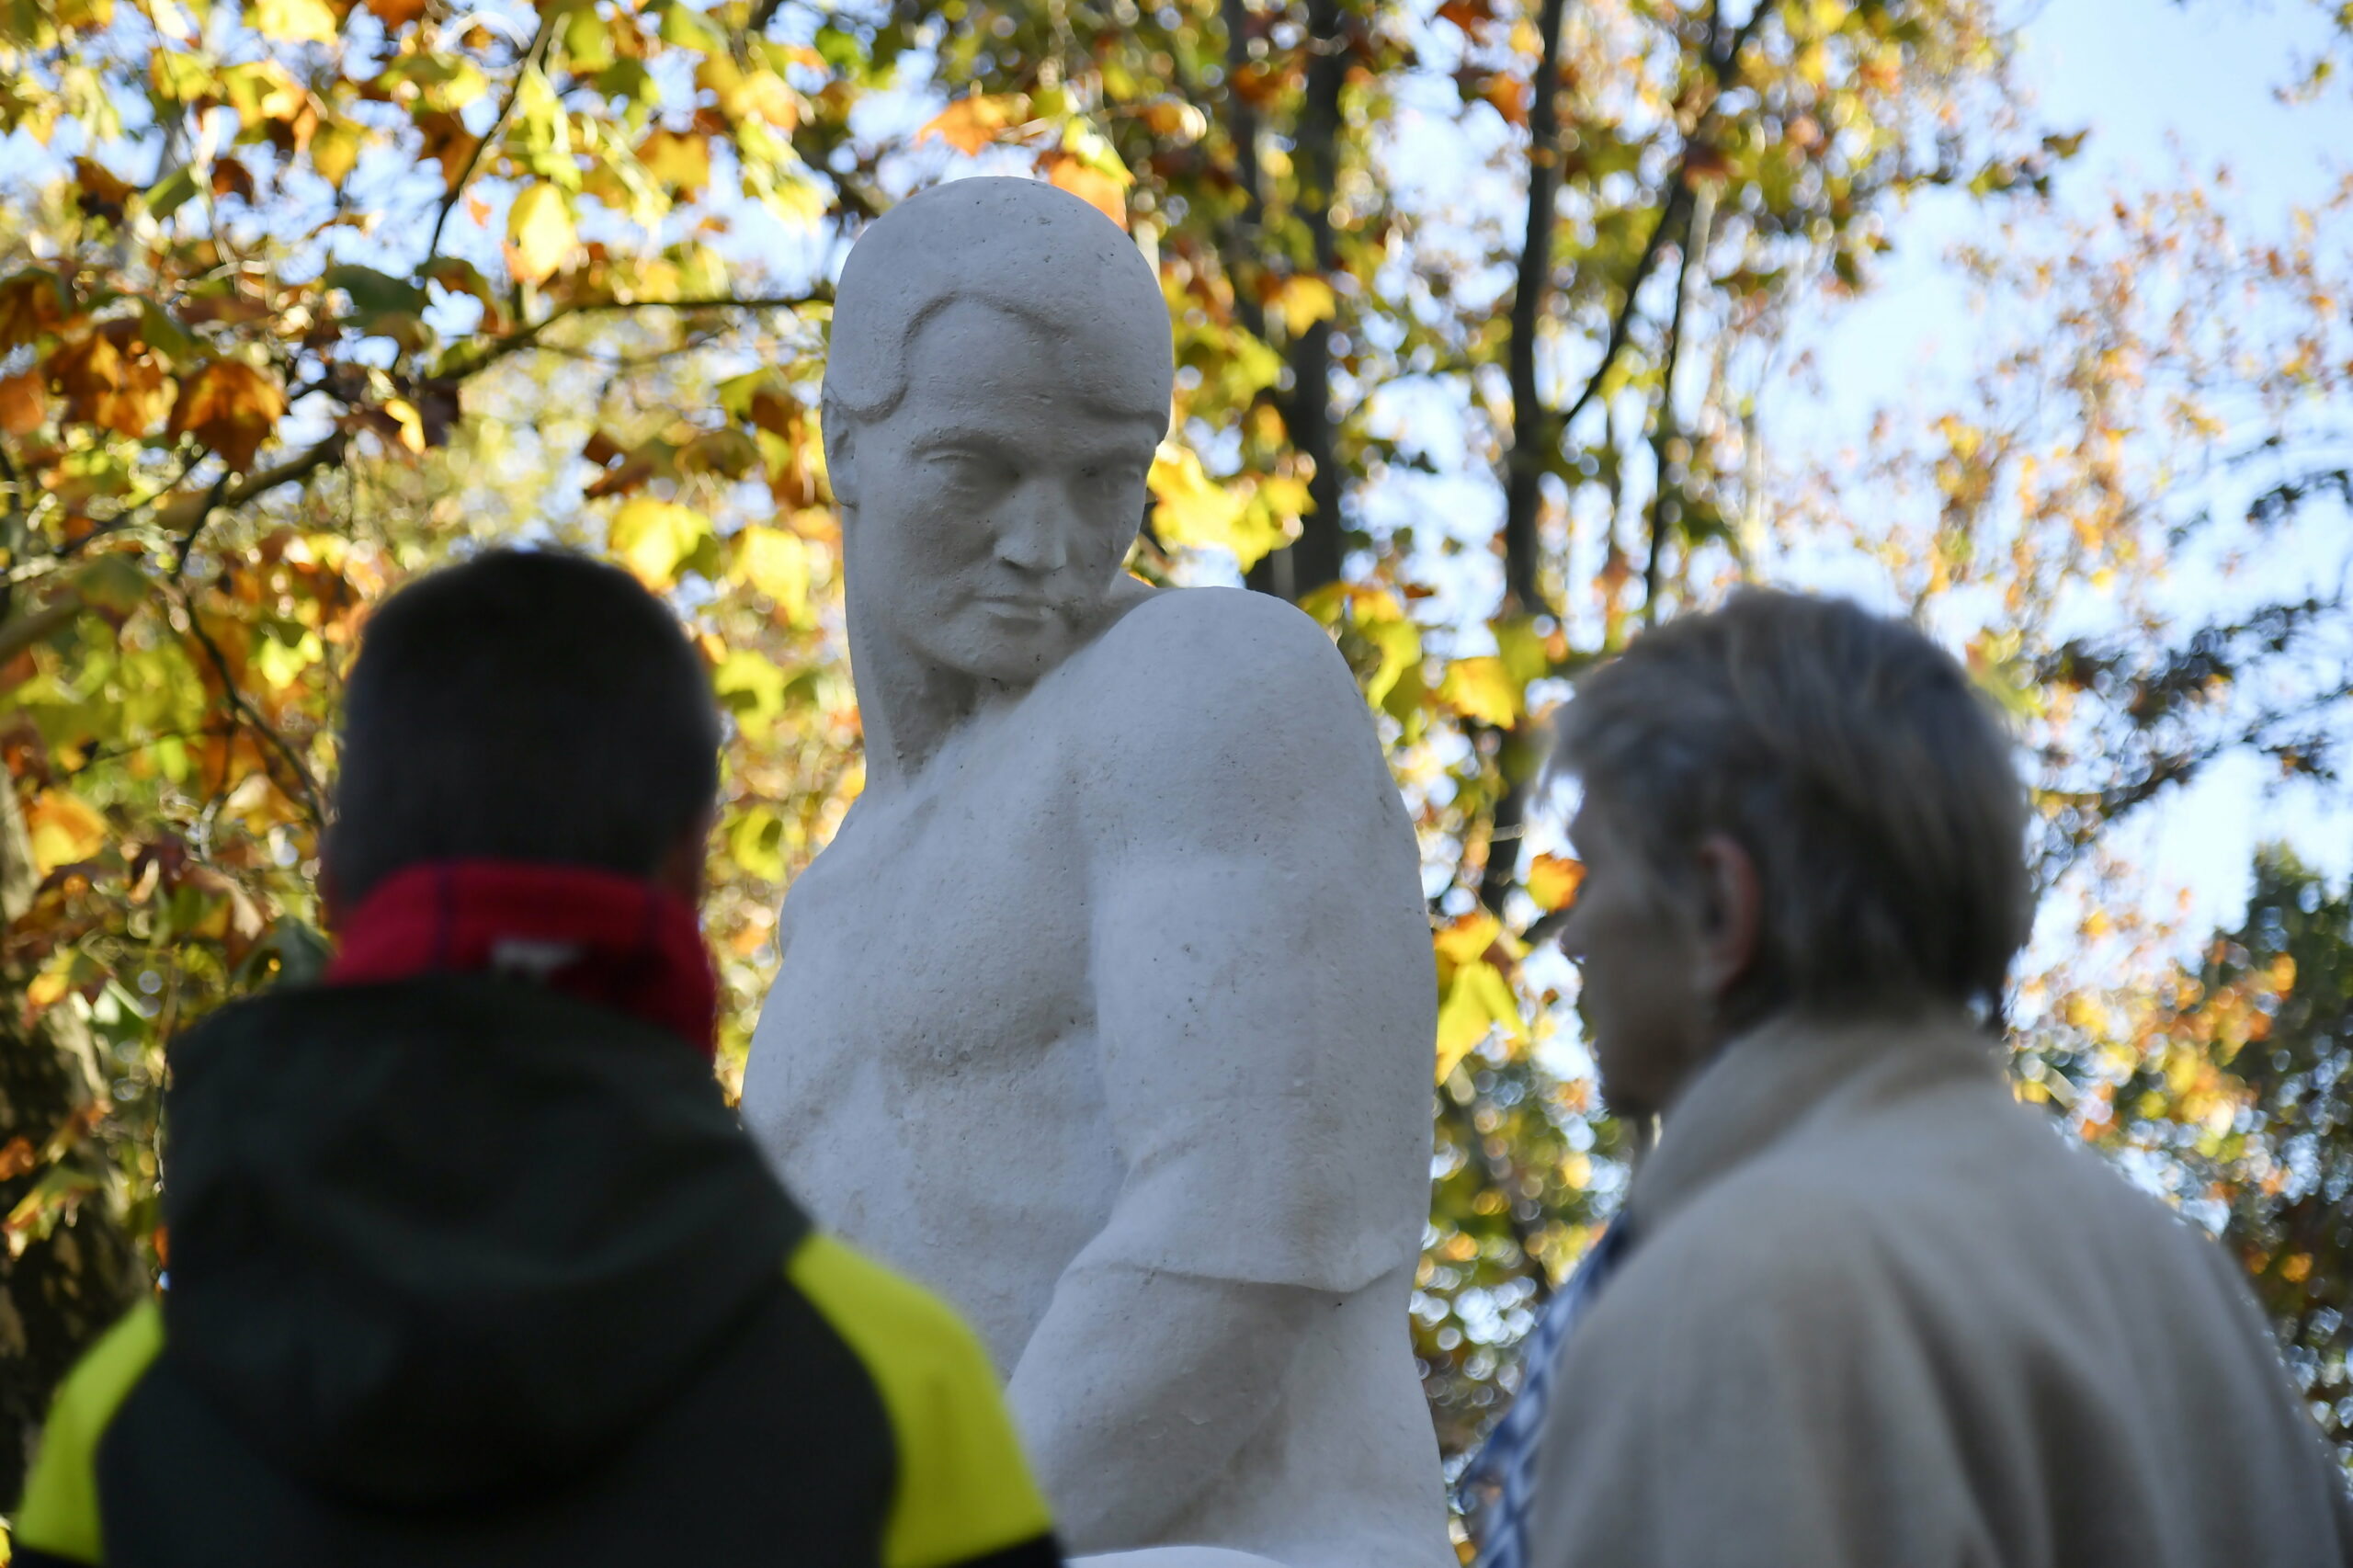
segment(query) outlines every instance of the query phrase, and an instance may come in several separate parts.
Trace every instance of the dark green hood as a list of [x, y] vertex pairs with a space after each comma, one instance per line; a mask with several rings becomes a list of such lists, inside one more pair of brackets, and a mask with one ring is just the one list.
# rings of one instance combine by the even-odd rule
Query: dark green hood
[[807, 1224], [765, 1167], [698, 1053], [649, 1024], [514, 979], [437, 975], [384, 985], [289, 990], [226, 1009], [175, 1045], [165, 1119], [170, 1267], [165, 1354], [233, 1427], [275, 1465], [331, 1495], [382, 1504], [442, 1504], [496, 1496], [573, 1471], [623, 1439], [710, 1358], [779, 1276]]

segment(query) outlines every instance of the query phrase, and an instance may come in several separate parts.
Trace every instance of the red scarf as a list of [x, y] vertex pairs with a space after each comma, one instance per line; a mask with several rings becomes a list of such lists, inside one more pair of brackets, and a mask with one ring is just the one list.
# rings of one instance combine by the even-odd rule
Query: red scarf
[[608, 1006], [671, 1031], [708, 1056], [715, 1050], [716, 981], [695, 911], [680, 898], [646, 881], [581, 867], [463, 859], [411, 866], [385, 879], [338, 923], [339, 951], [325, 973], [329, 985], [393, 982], [427, 972], [501, 971], [519, 974], [594, 1004]]

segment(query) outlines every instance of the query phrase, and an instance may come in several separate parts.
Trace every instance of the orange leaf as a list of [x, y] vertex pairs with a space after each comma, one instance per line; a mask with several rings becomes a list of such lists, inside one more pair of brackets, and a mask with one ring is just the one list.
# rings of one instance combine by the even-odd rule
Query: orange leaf
[[25, 435], [39, 427], [45, 417], [42, 379], [39, 371], [29, 370], [0, 381], [0, 429], [13, 435]]
[[269, 437], [287, 408], [283, 392], [273, 380], [242, 362], [217, 358], [207, 363], [181, 383], [169, 425], [171, 434], [191, 434], [220, 455], [233, 471], [248, 468], [257, 449]]
[[57, 326], [64, 317], [64, 307], [56, 276], [46, 271], [29, 270], [18, 273], [0, 284], [0, 353], [30, 342]]
[[[420, 158], [435, 160], [441, 165], [445, 189], [454, 186], [465, 169], [481, 140], [467, 131], [462, 121], [455, 114], [439, 110], [430, 110], [415, 116], [415, 122], [421, 137]], [[476, 222], [485, 222], [484, 215], [476, 214]]]
[[918, 131], [915, 140], [917, 145], [936, 137], [943, 139], [969, 156], [977, 154], [995, 140], [999, 133], [1026, 118], [1028, 108], [1027, 98], [1017, 96], [992, 97], [975, 93], [955, 101]]
[[366, 6], [381, 22], [388, 34], [396, 33], [404, 26], [421, 17], [426, 9], [426, 0], [365, 0]]
[[1052, 185], [1076, 195], [1100, 210], [1125, 230], [1129, 223], [1124, 188], [1117, 180], [1097, 169], [1074, 154], [1058, 151], [1047, 154], [1040, 164]]

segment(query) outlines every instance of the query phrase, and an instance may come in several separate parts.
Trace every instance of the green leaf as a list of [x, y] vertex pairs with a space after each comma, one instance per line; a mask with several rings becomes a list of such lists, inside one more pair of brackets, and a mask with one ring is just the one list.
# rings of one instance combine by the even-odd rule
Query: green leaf
[[199, 187], [191, 166], [182, 165], [147, 190], [143, 199], [148, 215], [159, 222], [165, 220], [181, 206], [198, 195]]

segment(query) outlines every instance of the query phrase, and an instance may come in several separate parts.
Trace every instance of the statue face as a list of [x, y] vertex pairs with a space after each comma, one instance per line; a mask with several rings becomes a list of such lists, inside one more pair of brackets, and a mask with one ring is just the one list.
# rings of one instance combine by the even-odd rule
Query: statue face
[[1165, 421], [1131, 413], [1139, 400], [1100, 384], [1102, 362], [1025, 319], [982, 303], [962, 301], [936, 314], [909, 344], [906, 394], [887, 416], [858, 422], [836, 460], [835, 487], [854, 510], [845, 539], [849, 585], [863, 612], [930, 665], [982, 679], [1024, 685], [1042, 676], [1093, 634], [1143, 513], [1147, 474]]

